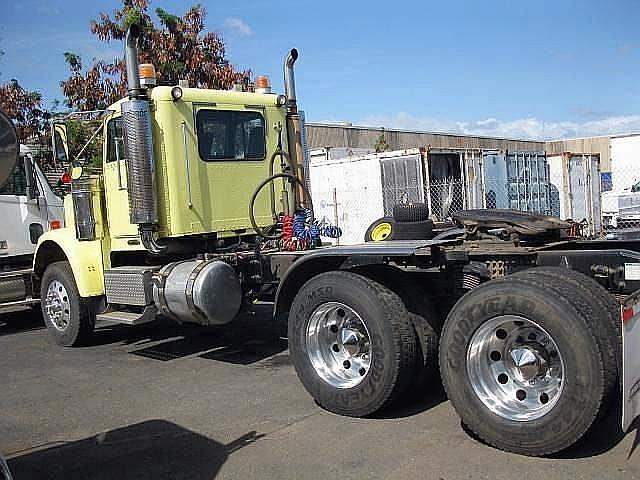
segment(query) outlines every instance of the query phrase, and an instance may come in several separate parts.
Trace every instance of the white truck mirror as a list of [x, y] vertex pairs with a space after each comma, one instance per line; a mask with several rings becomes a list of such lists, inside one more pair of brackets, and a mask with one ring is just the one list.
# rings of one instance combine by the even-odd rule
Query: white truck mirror
[[4, 186], [11, 177], [17, 164], [19, 153], [19, 146], [16, 129], [12, 121], [2, 112], [0, 112], [0, 189]]
[[37, 199], [39, 195], [37, 183], [37, 174], [33, 159], [30, 154], [23, 157], [26, 180], [27, 187], [26, 192], [28, 200], [33, 200]]
[[52, 149], [54, 156], [54, 163], [67, 163], [69, 158], [68, 152], [67, 133], [66, 125], [61, 123], [52, 123]]

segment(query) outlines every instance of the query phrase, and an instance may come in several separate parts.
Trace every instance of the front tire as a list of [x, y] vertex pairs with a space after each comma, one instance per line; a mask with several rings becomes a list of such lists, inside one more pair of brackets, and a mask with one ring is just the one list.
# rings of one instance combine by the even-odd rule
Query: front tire
[[80, 296], [75, 281], [72, 270], [68, 262], [64, 261], [54, 263], [48, 266], [43, 275], [41, 285], [41, 305], [43, 317], [48, 331], [53, 342], [62, 346], [76, 346], [86, 343], [93, 331], [95, 324], [95, 318], [91, 306], [91, 300]]
[[585, 317], [585, 310], [575, 303], [577, 298], [561, 294], [555, 288], [515, 276], [490, 281], [474, 289], [461, 298], [451, 311], [445, 323], [440, 343], [440, 366], [443, 383], [449, 399], [465, 424], [483, 440], [499, 449], [527, 455], [547, 455], [566, 449], [584, 436], [594, 423], [602, 408], [606, 388], [605, 361], [591, 323]]
[[410, 315], [399, 296], [379, 283], [355, 273], [338, 271], [320, 274], [308, 281], [295, 297], [289, 316], [288, 336], [291, 357], [297, 373], [303, 385], [320, 406], [334, 413], [357, 417], [367, 416], [385, 407], [401, 396], [414, 376], [417, 363], [417, 340]]

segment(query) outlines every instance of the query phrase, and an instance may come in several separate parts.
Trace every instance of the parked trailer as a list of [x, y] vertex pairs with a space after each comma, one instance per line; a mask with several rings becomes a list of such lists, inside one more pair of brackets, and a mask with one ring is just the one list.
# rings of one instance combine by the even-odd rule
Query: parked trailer
[[[553, 217], [499, 209], [461, 210], [450, 215], [459, 228], [433, 236], [425, 203], [394, 205], [394, 220], [417, 234], [413, 239], [319, 248], [319, 234], [335, 231], [315, 224], [304, 187], [304, 164], [293, 69], [298, 53], [293, 49], [284, 60], [286, 95], [157, 86], [145, 75], [145, 86], [136, 76], [138, 27], [132, 26], [125, 36], [129, 96], [111, 106], [104, 119], [103, 173], [74, 168], [72, 192], [65, 203], [66, 227], [45, 233], [39, 240], [34, 262], [34, 284], [40, 288], [44, 320], [54, 342], [72, 347], [90, 339], [96, 318], [133, 325], [154, 320], [158, 314], [199, 325], [225, 325], [256, 300], [274, 301], [274, 320], [286, 319], [291, 359], [301, 383], [321, 407], [344, 416], [369, 416], [403, 397], [431, 388], [439, 369], [448, 397], [464, 423], [477, 436], [497, 448], [529, 455], [548, 455], [567, 448], [597, 429], [607, 409], [620, 399], [620, 380], [624, 387], [625, 428], [636, 414], [637, 372], [628, 369], [640, 354], [634, 341], [636, 305], [625, 308], [623, 333], [620, 305], [613, 294], [624, 297], [640, 289], [640, 245], [632, 242], [585, 241], [567, 236], [570, 225]], [[126, 158], [119, 155], [120, 128], [124, 133]]]
[[553, 215], [549, 185], [549, 171], [546, 154], [542, 152], [512, 152], [493, 150], [484, 150], [482, 157], [482, 168], [486, 202], [486, 208], [502, 208], [533, 212], [549, 215]]
[[600, 234], [602, 228], [601, 191], [599, 155], [595, 154], [566, 152], [561, 155], [547, 156], [547, 161], [549, 165], [549, 182], [553, 187], [554, 209], [553, 214], [565, 219], [571, 219], [577, 222], [587, 222], [585, 234], [592, 236]]
[[361, 243], [366, 229], [377, 218], [390, 215], [394, 204], [401, 202], [424, 202], [424, 190], [422, 182], [422, 155], [418, 149], [413, 149], [390, 152], [346, 156], [328, 160], [323, 150], [311, 150], [310, 161], [310, 183], [316, 216], [320, 219], [325, 219], [336, 224], [342, 229], [341, 244], [348, 245]]
[[638, 153], [640, 149], [640, 134], [612, 136], [610, 140], [611, 166], [611, 189], [602, 195], [603, 220], [611, 238], [638, 238], [640, 234], [640, 168], [638, 164]]
[[423, 156], [424, 162], [422, 171], [427, 192], [426, 200], [433, 217], [439, 220], [447, 220], [454, 212], [464, 209], [485, 207], [485, 192], [484, 177], [482, 167], [482, 149], [429, 148]]

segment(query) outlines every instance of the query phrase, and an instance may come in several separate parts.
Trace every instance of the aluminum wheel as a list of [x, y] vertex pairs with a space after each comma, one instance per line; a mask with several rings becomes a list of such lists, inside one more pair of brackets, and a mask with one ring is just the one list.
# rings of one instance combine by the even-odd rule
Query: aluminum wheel
[[511, 315], [493, 317], [481, 326], [472, 337], [467, 353], [467, 372], [473, 389], [482, 402], [494, 413], [506, 419], [517, 421], [529, 421], [542, 417], [551, 410], [560, 398], [563, 388], [564, 365], [561, 353], [552, 337], [537, 323], [523, 317]]
[[59, 331], [65, 331], [69, 325], [70, 319], [70, 305], [68, 295], [65, 286], [57, 280], [52, 280], [48, 287], [46, 297], [44, 300], [44, 309], [48, 319], [50, 320], [52, 325]]
[[370, 336], [366, 326], [360, 315], [347, 305], [337, 302], [327, 302], [315, 309], [311, 316], [307, 329], [306, 345], [310, 360], [316, 372], [324, 381], [337, 388], [351, 388], [360, 384], [369, 372], [372, 354]]

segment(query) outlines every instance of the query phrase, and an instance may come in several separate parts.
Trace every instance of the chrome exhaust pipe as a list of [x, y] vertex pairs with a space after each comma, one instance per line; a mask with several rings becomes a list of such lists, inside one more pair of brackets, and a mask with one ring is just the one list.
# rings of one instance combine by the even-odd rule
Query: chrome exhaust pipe
[[293, 187], [295, 209], [304, 208], [307, 206], [305, 189], [304, 158], [304, 150], [302, 142], [302, 123], [298, 111], [295, 84], [294, 65], [297, 60], [299, 55], [297, 49], [293, 48], [287, 55], [284, 62], [284, 72], [285, 94], [287, 101], [287, 127], [288, 145], [292, 172], [299, 180]]
[[298, 51], [294, 47], [287, 55], [285, 59], [284, 66], [285, 95], [287, 99], [287, 110], [291, 113], [297, 113], [297, 104], [295, 86], [294, 64], [298, 58]]
[[133, 24], [127, 30], [125, 38], [125, 60], [127, 75], [127, 81], [129, 98], [138, 98], [142, 96], [146, 96], [146, 91], [141, 87], [139, 75], [139, 68], [137, 42], [141, 32], [139, 25]]
[[139, 75], [138, 52], [137, 44], [140, 33], [140, 27], [134, 24], [128, 28], [125, 38], [125, 60], [127, 73], [128, 99], [121, 106], [126, 154], [126, 166], [127, 170], [130, 222], [138, 225], [139, 232], [143, 246], [152, 254], [161, 255], [167, 247], [159, 243], [154, 237], [158, 219], [155, 178], [155, 166], [152, 131], [152, 120], [148, 96], [145, 88], [141, 86]]

